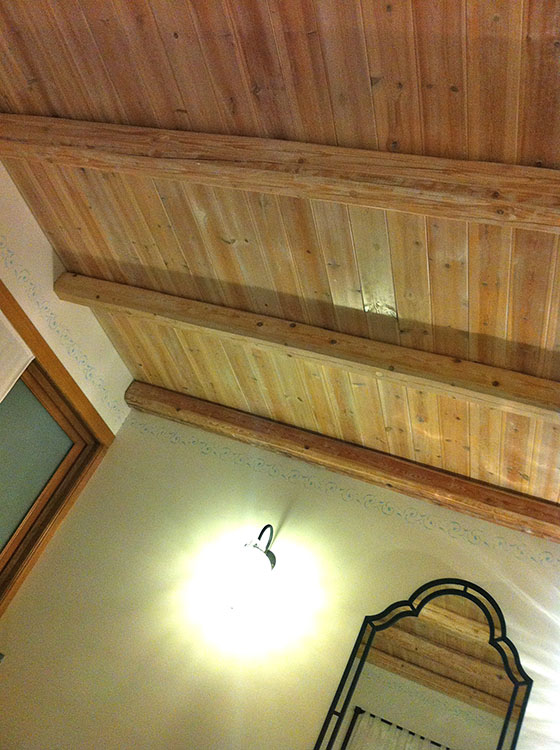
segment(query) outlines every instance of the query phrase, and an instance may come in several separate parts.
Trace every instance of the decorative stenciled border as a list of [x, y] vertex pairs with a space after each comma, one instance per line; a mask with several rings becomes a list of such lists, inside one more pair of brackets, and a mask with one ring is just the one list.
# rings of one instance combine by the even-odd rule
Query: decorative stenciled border
[[[237, 465], [243, 465], [274, 478], [299, 484], [347, 502], [356, 503], [367, 509], [400, 519], [407, 524], [421, 526], [426, 529], [440, 532], [468, 544], [508, 553], [516, 558], [552, 569], [560, 568], [560, 556], [556, 552], [546, 551], [535, 554], [525, 545], [509, 541], [499, 535], [489, 540], [483, 531], [455, 521], [443, 521], [427, 512], [422, 512], [400, 500], [398, 496], [389, 501], [377, 496], [374, 491], [364, 493], [331, 479], [324, 479], [296, 468], [286, 472], [275, 465], [260, 458], [253, 458], [225, 447], [218, 447], [209, 440], [194, 438], [186, 440], [175, 430], [157, 427], [144, 421], [134, 414], [129, 417], [128, 423], [136, 429], [172, 443], [197, 448], [202, 455], [217, 456]], [[26, 295], [50, 329], [60, 340], [67, 355], [76, 362], [85, 380], [92, 385], [110, 412], [123, 423], [128, 413], [125, 403], [110, 397], [105, 381], [72, 336], [68, 328], [61, 323], [35, 283], [29, 270], [16, 260], [14, 252], [8, 248], [6, 235], [0, 235], [0, 260], [23, 287]]]
[[201, 455], [216, 457], [235, 465], [244, 466], [275, 479], [291, 482], [346, 502], [358, 504], [365, 509], [396, 518], [407, 524], [442, 533], [465, 544], [511, 555], [517, 559], [553, 570], [560, 570], [560, 549], [535, 553], [528, 545], [509, 541], [503, 536], [497, 535], [491, 538], [484, 531], [455, 520], [445, 520], [407, 504], [405, 497], [397, 495], [389, 501], [376, 494], [375, 490], [365, 492], [345, 484], [341, 481], [320, 476], [296, 467], [290, 470], [278, 467], [274, 462], [220, 445], [215, 444], [210, 437], [183, 437], [179, 430], [160, 425], [160, 420], [155, 418], [148, 421], [133, 411], [125, 424], [140, 432], [172, 444], [196, 449]]
[[129, 411], [124, 401], [113, 399], [103, 377], [98, 371], [72, 336], [68, 328], [62, 324], [43, 295], [39, 285], [34, 282], [30, 271], [17, 260], [14, 252], [8, 248], [6, 235], [0, 235], [0, 259], [4, 267], [9, 270], [23, 288], [25, 294], [44, 321], [60, 341], [67, 355], [76, 362], [84, 378], [95, 390], [111, 414], [122, 423], [126, 417]]

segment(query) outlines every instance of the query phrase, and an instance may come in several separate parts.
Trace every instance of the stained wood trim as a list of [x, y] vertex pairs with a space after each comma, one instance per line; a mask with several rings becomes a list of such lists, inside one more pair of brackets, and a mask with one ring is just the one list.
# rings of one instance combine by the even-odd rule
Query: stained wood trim
[[64, 517], [95, 470], [115, 436], [82, 392], [3, 283], [0, 281], [0, 307], [11, 323], [33, 352], [35, 359], [22, 375], [22, 379], [74, 442], [72, 447], [31, 507], [29, 511], [0, 554], [0, 614], [4, 611]]
[[309, 432], [154, 386], [134, 381], [124, 396], [131, 407], [178, 422], [191, 425], [250, 444], [291, 456], [364, 481], [423, 499], [465, 514], [557, 542], [560, 542], [560, 506], [531, 496], [523, 495], [408, 461], [400, 458]]
[[63, 481], [52, 495], [33, 524], [31, 528], [0, 573], [0, 615], [2, 614], [29, 573], [62, 521], [76, 501], [85, 485], [93, 474], [107, 451], [108, 447], [95, 443], [85, 449]]
[[402, 211], [413, 213], [560, 233], [560, 175], [557, 170], [523, 166], [419, 156], [241, 136], [208, 134], [14, 114], [0, 114], [0, 157], [49, 161], [68, 166], [179, 179], [195, 183]]
[[114, 434], [78, 386], [51, 348], [44, 339], [4, 284], [0, 280], [0, 308], [8, 318], [15, 329], [31, 350], [36, 359], [56, 384], [58, 389], [64, 393], [65, 399], [92, 433], [97, 441], [102, 445], [109, 446], [114, 438]]
[[69, 273], [64, 273], [55, 283], [55, 291], [61, 299], [115, 313], [119, 313], [186, 330], [218, 331], [221, 336], [253, 343], [304, 358], [318, 360], [324, 364], [339, 366], [378, 379], [386, 379], [475, 402], [482, 403], [529, 416], [544, 417], [550, 421], [560, 421], [560, 383], [524, 374], [450, 357], [343, 334], [316, 327], [172, 296], [161, 293]]

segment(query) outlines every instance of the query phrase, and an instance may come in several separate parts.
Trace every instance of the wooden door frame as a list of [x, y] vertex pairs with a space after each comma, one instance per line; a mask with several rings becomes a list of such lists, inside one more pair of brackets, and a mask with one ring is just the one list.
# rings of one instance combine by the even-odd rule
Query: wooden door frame
[[0, 611], [1, 615], [101, 461], [114, 437], [113, 433], [79, 387], [4, 284], [0, 280], [0, 309], [33, 353], [34, 359], [22, 376], [23, 381], [72, 439], [73, 445], [68, 454], [33, 504], [18, 528], [0, 553]]

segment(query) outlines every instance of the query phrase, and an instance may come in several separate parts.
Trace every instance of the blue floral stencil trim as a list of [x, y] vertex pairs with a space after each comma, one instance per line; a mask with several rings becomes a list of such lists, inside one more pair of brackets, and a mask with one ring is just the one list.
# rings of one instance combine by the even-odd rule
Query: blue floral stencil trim
[[125, 403], [111, 398], [109, 390], [103, 378], [89, 360], [87, 356], [73, 338], [68, 328], [61, 324], [56, 314], [42, 295], [40, 287], [33, 281], [31, 272], [17, 261], [14, 252], [7, 247], [7, 240], [5, 235], [0, 235], [0, 259], [4, 267], [9, 270], [22, 286], [27, 297], [51, 330], [59, 339], [67, 355], [76, 362], [85, 380], [92, 385], [109, 411], [122, 422], [126, 418], [128, 411]]
[[325, 479], [297, 468], [283, 469], [261, 457], [254, 457], [223, 446], [216, 446], [210, 439], [195, 437], [184, 438], [177, 430], [146, 421], [137, 413], [131, 412], [126, 424], [136, 430], [172, 444], [195, 448], [200, 454], [226, 460], [235, 465], [245, 466], [256, 472], [315, 490], [345, 502], [359, 505], [365, 509], [397, 518], [409, 525], [418, 526], [431, 531], [437, 531], [471, 546], [509, 554], [519, 560], [545, 567], [549, 569], [560, 569], [560, 557], [557, 552], [549, 551], [535, 552], [523, 543], [511, 542], [501, 536], [496, 536], [490, 539], [483, 530], [467, 526], [455, 520], [446, 521], [407, 504], [397, 496], [389, 501], [377, 495], [374, 491], [362, 492], [331, 479]]

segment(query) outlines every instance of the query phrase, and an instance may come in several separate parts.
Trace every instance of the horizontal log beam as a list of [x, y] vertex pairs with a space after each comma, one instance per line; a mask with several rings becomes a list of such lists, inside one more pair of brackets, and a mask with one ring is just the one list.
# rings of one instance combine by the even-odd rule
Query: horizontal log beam
[[448, 633], [455, 637], [459, 637], [465, 640], [487, 644], [489, 641], [489, 627], [487, 623], [482, 623], [468, 618], [449, 610], [438, 607], [431, 601], [431, 606], [425, 607], [422, 611], [422, 621], [435, 629], [439, 630], [443, 633]]
[[[507, 702], [512, 690], [512, 685], [501, 662], [493, 664], [466, 653], [462, 653], [454, 648], [428, 640], [424, 637], [403, 630], [395, 626], [375, 634], [374, 650], [379, 650], [402, 659], [408, 663], [431, 671], [444, 677], [448, 677], [471, 688], [480, 690]], [[491, 646], [487, 644], [487, 648], [492, 650]]]
[[126, 401], [133, 408], [196, 427], [315, 464], [336, 472], [440, 505], [465, 514], [560, 543], [560, 506], [555, 504], [475, 481], [369, 449], [312, 433], [144, 383], [134, 382], [126, 392]]
[[[455, 698], [467, 704], [495, 714], [503, 718], [507, 714], [508, 702], [426, 669], [418, 666], [374, 648], [370, 650], [366, 660], [373, 665], [391, 672], [424, 686]], [[519, 708], [514, 711], [514, 719], [518, 716]]]
[[24, 115], [0, 114], [0, 157], [50, 161], [61, 165], [185, 180], [201, 184], [395, 210], [404, 212], [548, 231], [560, 233], [560, 171], [550, 169], [399, 154], [259, 138], [197, 133]]
[[543, 417], [550, 421], [560, 421], [560, 383], [528, 375], [455, 358], [351, 336], [307, 325], [177, 297], [161, 293], [69, 273], [65, 273], [55, 283], [55, 291], [61, 299], [113, 313], [120, 313], [185, 330], [214, 331], [222, 336], [248, 342], [333, 366], [338, 366], [368, 377], [382, 378], [477, 403], [481, 403], [532, 417]]

